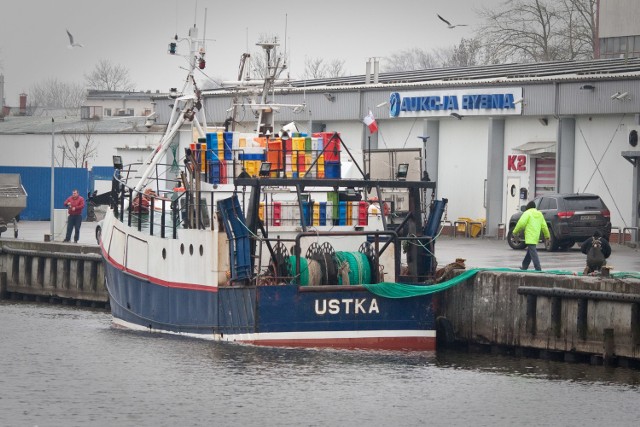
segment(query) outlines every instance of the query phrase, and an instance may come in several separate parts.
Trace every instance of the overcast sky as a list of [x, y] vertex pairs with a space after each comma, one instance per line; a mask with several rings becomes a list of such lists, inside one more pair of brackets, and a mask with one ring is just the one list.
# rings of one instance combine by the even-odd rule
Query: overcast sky
[[[448, 47], [458, 43], [462, 37], [470, 37], [479, 22], [476, 9], [480, 4], [493, 8], [503, 0], [371, 0], [367, 1], [345, 0], [274, 0], [270, 2], [249, 0], [107, 0], [16, 0], [0, 2], [0, 73], [4, 74], [6, 105], [17, 106], [19, 93], [27, 93], [33, 84], [52, 78], [65, 82], [84, 84], [84, 75], [90, 73], [101, 58], [125, 66], [137, 90], [167, 91], [171, 87], [182, 87], [185, 61], [167, 54], [167, 45], [175, 34], [186, 36], [189, 27], [196, 23], [203, 35], [206, 16], [207, 59], [206, 73], [211, 77], [233, 80], [237, 75], [241, 54], [247, 50], [254, 52], [256, 43], [261, 35], [277, 35], [284, 43], [286, 23], [286, 44], [291, 75], [298, 76], [304, 69], [305, 58], [322, 58], [329, 62], [334, 59], [344, 60], [347, 74], [364, 74], [366, 61], [370, 57], [384, 57], [406, 49], [416, 48], [427, 49]], [[68, 49], [67, 28], [84, 48]], [[438, 13], [453, 23], [470, 25], [449, 30], [437, 17]], [[183, 52], [188, 48], [183, 44], [178, 46]]]

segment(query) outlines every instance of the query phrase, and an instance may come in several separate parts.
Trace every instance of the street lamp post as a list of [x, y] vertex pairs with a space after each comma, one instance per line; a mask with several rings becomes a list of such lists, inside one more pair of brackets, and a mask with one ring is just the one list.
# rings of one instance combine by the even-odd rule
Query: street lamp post
[[50, 193], [51, 191], [50, 206], [50, 240], [54, 241], [55, 238], [54, 233], [55, 228], [54, 223], [54, 204], [55, 192], [54, 194], [55, 186], [55, 179], [54, 174], [55, 170], [54, 166], [55, 158], [55, 131], [54, 118], [52, 118], [52, 130], [51, 153], [51, 186]]

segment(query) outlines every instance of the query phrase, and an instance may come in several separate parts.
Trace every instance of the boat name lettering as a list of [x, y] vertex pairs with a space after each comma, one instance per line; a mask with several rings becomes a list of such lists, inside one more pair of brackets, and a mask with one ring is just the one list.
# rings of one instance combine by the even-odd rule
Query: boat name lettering
[[346, 314], [363, 314], [380, 313], [377, 301], [375, 298], [369, 301], [365, 298], [359, 299], [346, 298], [344, 299], [329, 299], [315, 300], [315, 313], [319, 315], [330, 314], [338, 314], [342, 312]]

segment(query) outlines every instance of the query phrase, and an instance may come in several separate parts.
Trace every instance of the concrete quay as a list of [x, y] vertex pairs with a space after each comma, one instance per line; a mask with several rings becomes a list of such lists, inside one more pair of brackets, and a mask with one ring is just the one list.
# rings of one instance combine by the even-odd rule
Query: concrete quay
[[[473, 350], [549, 359], [561, 361], [613, 365], [640, 368], [640, 280], [636, 279], [640, 271], [640, 254], [636, 246], [612, 243], [612, 254], [608, 262], [614, 277], [582, 276], [586, 257], [577, 246], [563, 252], [548, 252], [539, 246], [542, 268], [548, 272], [518, 272], [525, 251], [511, 249], [504, 240], [456, 238], [444, 237], [435, 245], [438, 267], [462, 257], [467, 268], [510, 268], [516, 270], [507, 272], [491, 271], [480, 272], [465, 282], [436, 295], [434, 299], [434, 309], [437, 316], [439, 346], [449, 345]], [[632, 273], [625, 279], [623, 272]], [[562, 271], [569, 274], [554, 274]]]
[[64, 243], [60, 241], [50, 241], [50, 223], [22, 221], [18, 223], [18, 237], [14, 238], [14, 230], [10, 228], [0, 240], [0, 298], [20, 299], [30, 301], [59, 303], [102, 308], [108, 308], [108, 295], [104, 282], [104, 268], [100, 254], [100, 249], [95, 240], [95, 223], [83, 223], [78, 243]]

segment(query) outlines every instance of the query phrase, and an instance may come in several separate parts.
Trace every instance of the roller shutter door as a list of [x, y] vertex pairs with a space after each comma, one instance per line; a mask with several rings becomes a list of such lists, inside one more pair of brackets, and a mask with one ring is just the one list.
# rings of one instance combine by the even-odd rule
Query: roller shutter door
[[556, 189], [555, 185], [556, 171], [555, 166], [556, 162], [555, 158], [535, 158], [535, 197], [550, 193], [555, 193]]

